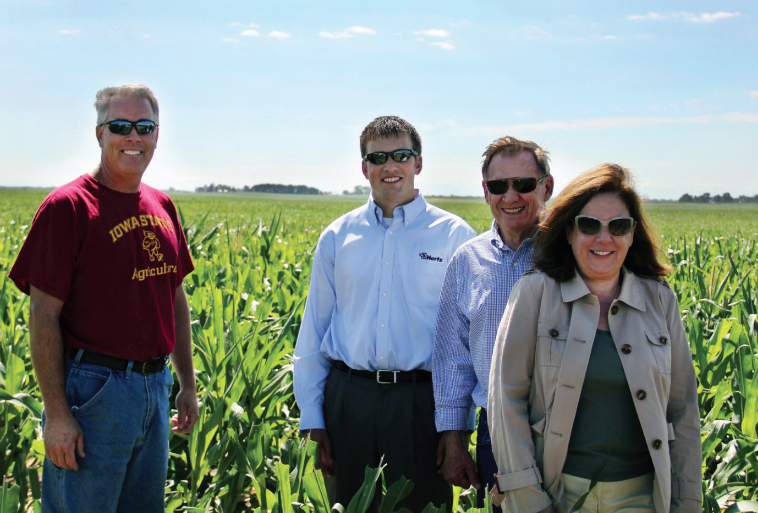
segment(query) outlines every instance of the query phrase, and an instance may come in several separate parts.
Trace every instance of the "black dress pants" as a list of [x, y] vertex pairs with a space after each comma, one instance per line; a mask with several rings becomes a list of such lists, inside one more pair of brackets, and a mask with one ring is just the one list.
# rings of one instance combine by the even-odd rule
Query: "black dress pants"
[[[356, 376], [333, 368], [325, 388], [324, 411], [327, 431], [332, 445], [335, 478], [337, 482], [336, 499], [346, 508], [364, 481], [366, 466], [377, 467], [382, 456], [386, 465], [384, 472], [387, 488], [403, 475], [414, 483], [412, 493], [397, 505], [397, 509], [405, 507], [416, 513], [420, 513], [430, 501], [439, 507], [444, 503], [450, 512], [452, 505], [452, 486], [437, 474], [436, 451], [440, 437], [435, 428], [433, 388], [431, 382], [380, 384], [375, 380]], [[382, 491], [379, 483], [371, 511], [376, 511], [377, 500]]]

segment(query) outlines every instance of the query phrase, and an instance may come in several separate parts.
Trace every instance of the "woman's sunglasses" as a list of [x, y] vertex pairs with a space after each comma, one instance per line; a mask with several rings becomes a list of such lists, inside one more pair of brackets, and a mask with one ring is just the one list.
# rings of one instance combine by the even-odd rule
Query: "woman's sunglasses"
[[375, 152], [367, 154], [363, 159], [364, 161], [368, 161], [376, 165], [380, 165], [385, 163], [390, 156], [394, 162], [405, 162], [413, 156], [417, 156], [420, 154], [416, 151], [411, 149], [399, 149], [392, 152]]
[[119, 119], [102, 123], [98, 127], [108, 124], [108, 128], [112, 133], [120, 135], [128, 135], [131, 131], [133, 127], [136, 130], [137, 134], [142, 135], [154, 133], [158, 126], [157, 124], [149, 120], [142, 120], [134, 122], [126, 120]]
[[487, 189], [491, 194], [500, 195], [504, 194], [508, 191], [509, 185], [518, 193], [528, 193], [534, 191], [536, 188], [538, 183], [544, 180], [548, 176], [545, 176], [539, 179], [532, 178], [499, 179], [485, 181]]
[[579, 215], [575, 217], [575, 226], [582, 235], [593, 236], [599, 234], [603, 226], [607, 226], [610, 234], [615, 237], [622, 237], [630, 233], [635, 224], [635, 220], [631, 217], [616, 217], [606, 221], [602, 221], [595, 217], [587, 215]]

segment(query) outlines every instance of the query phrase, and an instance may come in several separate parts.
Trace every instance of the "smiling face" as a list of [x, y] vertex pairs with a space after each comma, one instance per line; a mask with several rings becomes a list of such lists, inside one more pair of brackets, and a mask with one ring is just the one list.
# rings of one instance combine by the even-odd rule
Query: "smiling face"
[[[150, 134], [139, 135], [133, 127], [129, 135], [120, 135], [110, 132], [107, 125], [96, 128], [96, 133], [99, 144], [102, 149], [101, 166], [101, 172], [107, 176], [122, 180], [133, 180], [141, 177], [152, 158], [157, 144], [158, 130]], [[121, 96], [116, 96], [111, 99], [108, 106], [106, 121], [121, 119], [131, 121], [154, 120], [154, 114], [148, 100]]]
[[[568, 229], [568, 236], [580, 275], [587, 282], [595, 282], [612, 281], [617, 279], [628, 251], [633, 242], [634, 226], [630, 233], [622, 237], [611, 236], [607, 226], [603, 226], [600, 232], [596, 235], [590, 236], [581, 234], [573, 224]], [[631, 215], [624, 201], [618, 195], [611, 193], [602, 193], [593, 197], [581, 211], [579, 215], [587, 215], [595, 217], [603, 221], [607, 221], [615, 217], [627, 217]]]
[[[553, 188], [553, 176], [547, 176], [543, 181], [539, 182], [535, 190], [528, 193], [519, 193], [514, 190], [511, 182], [505, 194], [496, 195], [489, 192], [483, 182], [485, 198], [497, 223], [500, 235], [504, 243], [513, 250], [517, 249], [525, 239], [531, 235], [537, 223], [539, 212], [551, 196]], [[513, 155], [499, 154], [493, 157], [487, 170], [487, 180], [523, 178], [533, 177], [537, 179], [541, 179], [534, 156], [531, 152], [525, 150]]]
[[[385, 217], [393, 217], [393, 208], [409, 203], [415, 199], [414, 177], [421, 172], [422, 164], [422, 156], [412, 157], [404, 162], [395, 162], [391, 157], [383, 164], [379, 165], [364, 160], [362, 164], [362, 170], [365, 177], [369, 180], [374, 200], [382, 210]], [[379, 139], [368, 141], [366, 147], [366, 154], [377, 152], [391, 152], [401, 149], [412, 149], [411, 137], [407, 136], [396, 138]]]

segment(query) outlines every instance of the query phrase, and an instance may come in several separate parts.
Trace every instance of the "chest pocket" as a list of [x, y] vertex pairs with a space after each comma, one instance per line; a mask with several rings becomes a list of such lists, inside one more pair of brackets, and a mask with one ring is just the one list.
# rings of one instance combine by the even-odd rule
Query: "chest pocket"
[[407, 302], [415, 306], [434, 309], [436, 310], [438, 303], [446, 268], [446, 261], [424, 260], [417, 257], [409, 263], [407, 282], [403, 286]]
[[671, 343], [668, 331], [666, 330], [646, 330], [645, 333], [647, 339], [653, 352], [659, 372], [663, 374], [671, 374], [671, 350], [670, 345]]
[[538, 364], [553, 367], [560, 367], [566, 343], [568, 331], [568, 327], [551, 323], [539, 322], [538, 327], [537, 338]]

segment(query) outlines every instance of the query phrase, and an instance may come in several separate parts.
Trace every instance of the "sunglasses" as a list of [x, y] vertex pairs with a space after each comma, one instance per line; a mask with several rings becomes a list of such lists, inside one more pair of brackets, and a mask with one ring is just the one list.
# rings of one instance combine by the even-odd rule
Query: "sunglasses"
[[120, 135], [127, 135], [131, 133], [133, 127], [139, 135], [144, 135], [154, 133], [159, 125], [149, 120], [142, 120], [134, 122], [126, 120], [119, 119], [108, 122], [101, 123], [98, 127], [105, 125], [108, 125], [110, 132]]
[[581, 234], [589, 236], [594, 236], [601, 232], [602, 226], [607, 226], [610, 234], [615, 237], [622, 237], [630, 233], [635, 224], [635, 220], [631, 217], [616, 217], [606, 221], [602, 221], [596, 217], [585, 215], [579, 215], [575, 217], [575, 223], [576, 227]]
[[413, 156], [418, 156], [419, 154], [417, 151], [409, 149], [399, 149], [391, 152], [375, 152], [367, 154], [363, 159], [364, 161], [368, 161], [373, 164], [380, 165], [385, 163], [390, 156], [394, 162], [405, 162]]
[[536, 188], [538, 183], [544, 180], [548, 176], [545, 176], [539, 179], [533, 178], [497, 179], [485, 181], [487, 189], [491, 194], [500, 195], [504, 194], [508, 191], [509, 185], [518, 193], [528, 193], [534, 191]]

